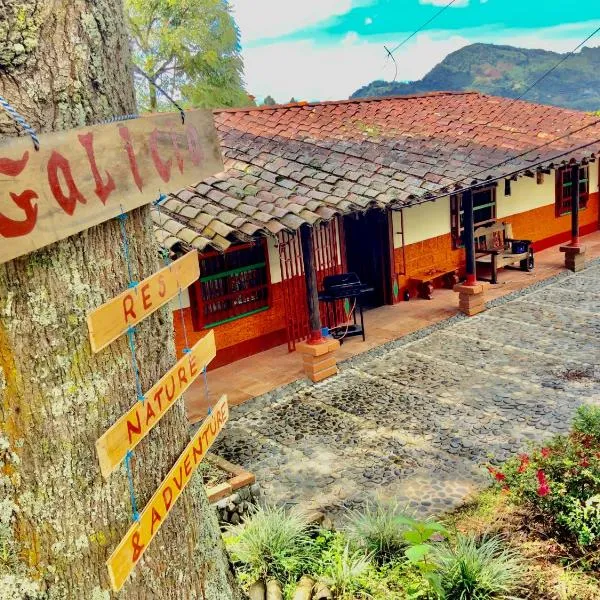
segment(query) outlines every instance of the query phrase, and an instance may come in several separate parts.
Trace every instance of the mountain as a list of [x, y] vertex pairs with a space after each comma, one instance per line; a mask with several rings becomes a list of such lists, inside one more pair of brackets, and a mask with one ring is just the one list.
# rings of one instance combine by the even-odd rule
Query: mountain
[[[375, 81], [357, 90], [350, 98], [411, 94], [443, 90], [474, 90], [493, 95], [516, 98], [566, 55], [544, 50], [533, 50], [507, 46], [477, 43], [465, 47], [450, 54], [420, 80], [411, 82], [397, 82]], [[523, 99], [530, 101], [588, 111], [600, 111], [600, 47], [591, 48], [586, 47], [569, 58], [528, 92]]]

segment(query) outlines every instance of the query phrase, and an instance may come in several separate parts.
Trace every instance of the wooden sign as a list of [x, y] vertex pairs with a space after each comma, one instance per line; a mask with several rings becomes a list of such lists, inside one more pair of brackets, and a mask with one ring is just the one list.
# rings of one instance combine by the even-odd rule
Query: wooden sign
[[223, 169], [219, 145], [212, 115], [209, 111], [193, 110], [185, 113], [185, 124], [181, 123], [180, 114], [162, 113], [125, 121], [41, 135], [39, 151], [35, 151], [29, 138], [12, 139], [0, 148], [0, 264], [108, 220], [120, 214], [156, 200], [161, 193], [175, 192]]
[[185, 289], [198, 279], [200, 275], [199, 262], [197, 251], [191, 251], [168, 266], [145, 279], [136, 286], [125, 291], [90, 313], [87, 318], [91, 344], [93, 352], [98, 352], [123, 334], [131, 327], [140, 322], [178, 294], [180, 289]]
[[193, 438], [143, 510], [138, 521], [133, 524], [106, 563], [113, 590], [118, 592], [164, 522], [170, 511], [189, 482], [191, 477], [228, 419], [229, 415], [227, 397], [223, 396]]
[[161, 419], [180, 396], [184, 393], [203, 370], [216, 356], [214, 330], [211, 331], [199, 341], [146, 393], [144, 402], [138, 402], [97, 440], [96, 445], [102, 475], [107, 479], [125, 458], [128, 451], [133, 450]]

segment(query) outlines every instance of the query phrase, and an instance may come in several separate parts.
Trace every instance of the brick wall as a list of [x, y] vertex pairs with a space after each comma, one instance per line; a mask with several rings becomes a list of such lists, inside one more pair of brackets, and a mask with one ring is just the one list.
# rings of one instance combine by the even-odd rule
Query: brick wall
[[[285, 330], [285, 312], [281, 284], [274, 284], [271, 288], [272, 296], [271, 309], [218, 326], [214, 328], [217, 351], [217, 356], [208, 369], [213, 369], [250, 355], [284, 343], [286, 339]], [[192, 308], [184, 308], [184, 316], [188, 339], [190, 347], [206, 334], [206, 330], [194, 331], [191, 314]], [[182, 354], [185, 343], [183, 328], [178, 310], [174, 314], [175, 339], [178, 356]]]

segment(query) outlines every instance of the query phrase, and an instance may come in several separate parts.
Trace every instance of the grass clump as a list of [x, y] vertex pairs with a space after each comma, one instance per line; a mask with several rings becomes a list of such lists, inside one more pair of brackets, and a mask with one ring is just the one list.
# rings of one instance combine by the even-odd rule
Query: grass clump
[[362, 511], [353, 511], [348, 514], [345, 532], [349, 540], [355, 547], [364, 549], [367, 553], [372, 554], [375, 560], [380, 564], [388, 562], [401, 553], [407, 545], [405, 537], [407, 526], [398, 504], [378, 501], [368, 503]]
[[578, 408], [572, 425], [573, 431], [578, 434], [592, 438], [597, 442], [600, 442], [600, 407], [591, 405], [583, 405]]
[[340, 545], [334, 547], [325, 559], [323, 572], [320, 578], [331, 590], [335, 594], [335, 598], [340, 600], [353, 599], [359, 594], [363, 596], [369, 595], [361, 581], [371, 569], [371, 556], [365, 554], [359, 550], [351, 551], [350, 544], [346, 543], [340, 551]]
[[516, 552], [505, 547], [500, 538], [496, 537], [482, 539], [479, 543], [473, 535], [458, 535], [453, 543], [446, 542], [434, 548], [432, 555], [432, 561], [438, 571], [441, 590], [440, 596], [447, 600], [472, 600], [509, 599], [520, 586], [525, 574], [525, 568], [522, 560]]
[[301, 575], [305, 569], [310, 569], [313, 552], [313, 543], [309, 534], [310, 526], [305, 515], [297, 511], [287, 511], [282, 507], [273, 507], [267, 506], [258, 508], [243, 524], [228, 528], [225, 539], [233, 561], [237, 563], [238, 569], [246, 575], [249, 580], [275, 578], [284, 584], [290, 580], [294, 580]]

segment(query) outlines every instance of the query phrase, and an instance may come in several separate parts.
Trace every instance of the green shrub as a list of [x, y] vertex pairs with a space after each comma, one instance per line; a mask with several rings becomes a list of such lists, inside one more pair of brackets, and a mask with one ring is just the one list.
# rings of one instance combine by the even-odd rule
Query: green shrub
[[573, 431], [584, 436], [588, 436], [595, 439], [600, 444], [600, 407], [589, 405], [581, 405], [577, 411], [573, 423]]
[[523, 454], [508, 461], [499, 469], [489, 468], [498, 484], [518, 502], [526, 502], [544, 515], [548, 523], [564, 533], [582, 547], [600, 543], [600, 522], [597, 518], [598, 510], [592, 499], [600, 494], [600, 439], [593, 436], [595, 417], [593, 413], [584, 409], [579, 411], [576, 424], [577, 430], [567, 437], [559, 436], [550, 441], [546, 447], [535, 449], [531, 454]]
[[355, 547], [361, 548], [372, 554], [377, 562], [381, 564], [387, 562], [402, 553], [407, 544], [404, 535], [408, 527], [399, 510], [399, 505], [394, 503], [386, 503], [378, 501], [369, 503], [362, 510], [350, 512], [347, 517], [345, 531], [348, 538]]
[[474, 537], [459, 535], [454, 543], [445, 542], [434, 547], [431, 557], [439, 575], [442, 593], [441, 597], [447, 600], [480, 600], [513, 598], [514, 592], [519, 588], [526, 569], [517, 553], [504, 547], [499, 538], [487, 538], [478, 543]]
[[280, 507], [260, 507], [242, 524], [228, 529], [225, 539], [232, 558], [240, 570], [254, 578], [276, 578], [283, 583], [297, 578], [311, 564], [312, 554], [312, 541], [309, 534], [309, 525], [304, 515], [296, 511], [288, 511]]

